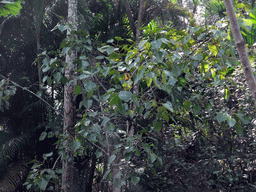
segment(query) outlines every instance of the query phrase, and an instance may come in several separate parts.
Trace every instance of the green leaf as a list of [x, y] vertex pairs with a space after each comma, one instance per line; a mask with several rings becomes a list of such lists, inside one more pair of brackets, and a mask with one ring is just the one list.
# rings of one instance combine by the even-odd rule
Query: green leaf
[[[54, 79], [55, 79], [57, 83], [59, 83], [62, 77], [62, 74], [59, 72], [58, 72], [54, 74]], [[43, 80], [43, 82], [44, 82], [44, 81]]]
[[105, 116], [102, 117], [103, 120], [101, 124], [101, 126], [105, 126], [107, 123], [107, 122], [111, 121], [109, 120], [111, 119]]
[[140, 50], [142, 50], [144, 45], [147, 41], [148, 40], [144, 40], [140, 42], [138, 46]]
[[241, 8], [245, 7], [245, 4], [241, 3], [238, 3], [236, 4], [235, 5], [236, 8]]
[[96, 151], [96, 158], [99, 158], [103, 156], [103, 153], [100, 151]]
[[154, 125], [154, 129], [158, 132], [161, 131], [162, 127], [163, 127], [163, 123], [159, 121], [155, 121]]
[[95, 83], [91, 81], [88, 81], [84, 83], [84, 87], [87, 92], [90, 92], [96, 88], [96, 84]]
[[22, 7], [21, 5], [22, 1], [18, 1], [14, 2], [10, 1], [1, 1], [1, 3], [5, 3], [5, 6], [1, 6], [0, 9], [0, 16], [2, 16], [6, 17], [11, 14], [11, 15], [15, 15], [14, 16], [20, 13], [20, 11]]
[[65, 55], [67, 54], [70, 49], [70, 47], [64, 47], [62, 50], [62, 54]]
[[120, 37], [116, 36], [115, 38], [117, 41], [121, 41], [124, 40]]
[[80, 141], [72, 141], [71, 146], [71, 147], [75, 152], [81, 145]]
[[201, 110], [202, 109], [201, 106], [195, 105], [194, 107], [193, 105], [193, 111], [196, 113], [194, 114], [198, 114]]
[[5, 101], [9, 100], [10, 96], [9, 95], [5, 95], [3, 100]]
[[83, 104], [86, 108], [87, 109], [88, 109], [92, 106], [93, 100], [85, 100], [83, 103]]
[[117, 155], [111, 155], [109, 158], [108, 163], [110, 164], [115, 160], [116, 156]]
[[75, 95], [78, 96], [80, 94], [81, 90], [81, 86], [80, 85], [76, 84], [74, 91], [75, 91]]
[[140, 156], [140, 152], [138, 148], [136, 146], [136, 152], [137, 156]]
[[236, 130], [238, 135], [241, 136], [243, 135], [243, 128], [241, 124], [236, 124], [235, 129]]
[[106, 42], [108, 43], [113, 43], [114, 41], [115, 40], [111, 39]]
[[54, 132], [51, 131], [49, 132], [47, 137], [49, 138], [53, 138], [55, 136]]
[[218, 52], [218, 50], [217, 46], [211, 43], [210, 44], [209, 42], [208, 47], [211, 53], [215, 56], [217, 56]]
[[224, 98], [228, 101], [230, 96], [230, 92], [229, 88], [225, 88], [224, 91]]
[[43, 178], [39, 180], [38, 181], [38, 185], [40, 189], [44, 191], [44, 189], [45, 191], [48, 184], [49, 181], [44, 178]]
[[115, 93], [113, 93], [110, 98], [110, 105], [113, 106], [111, 105], [116, 105], [119, 101], [120, 100], [119, 96]]
[[239, 119], [243, 124], [247, 124], [250, 123], [250, 119], [247, 115], [246, 117], [243, 112], [239, 112], [238, 114], [237, 112], [237, 115]]
[[44, 157], [51, 157], [53, 153], [54, 152], [52, 152], [44, 154]]
[[153, 163], [156, 159], [155, 155], [152, 153], [149, 154], [150, 156], [151, 163]]
[[162, 40], [160, 39], [156, 39], [158, 40], [155, 40], [151, 42], [152, 48], [157, 49], [159, 49], [160, 48], [162, 44]]
[[[42, 91], [39, 91], [35, 94], [39, 97], [42, 97]], [[0, 96], [1, 98], [1, 94]]]
[[131, 182], [135, 185], [139, 183], [140, 179], [140, 177], [132, 176], [131, 178]]
[[142, 145], [145, 150], [149, 155], [150, 152], [150, 148], [149, 144], [145, 143], [142, 144]]
[[130, 101], [131, 99], [132, 101], [132, 93], [129, 91], [120, 91], [118, 94], [118, 95], [120, 98], [122, 100], [126, 102]]
[[124, 157], [126, 161], [130, 161], [132, 154], [133, 153], [128, 152], [130, 153], [126, 153], [125, 152]]
[[107, 67], [103, 73], [102, 71], [103, 76], [105, 77], [109, 74], [110, 70], [109, 66], [108, 69]]
[[108, 55], [109, 55], [117, 49], [112, 46], [109, 46], [106, 51], [107, 51]]
[[219, 123], [220, 123], [224, 122], [227, 118], [228, 117], [226, 113], [219, 112], [215, 118], [216, 118]]
[[41, 141], [45, 139], [47, 135], [47, 133], [46, 132], [42, 132], [39, 138], [39, 141]]
[[228, 125], [231, 127], [232, 127], [236, 124], [236, 120], [233, 118], [228, 117], [227, 120]]
[[111, 171], [112, 170], [107, 170], [104, 175], [103, 174], [102, 180], [105, 180], [107, 176], [108, 176]]
[[59, 27], [58, 27], [61, 32], [62, 32], [68, 29], [69, 27], [69, 25], [67, 25], [59, 24]]
[[146, 109], [149, 109], [153, 106], [154, 102], [149, 100], [145, 100], [147, 101], [144, 101], [144, 105]]
[[153, 80], [152, 78], [145, 77], [147, 78], [145, 78], [147, 86], [149, 87], [151, 84]]
[[191, 108], [192, 102], [188, 100], [183, 102], [183, 106], [185, 110], [189, 110], [190, 106]]
[[82, 60], [82, 65], [81, 69], [85, 70], [88, 65], [89, 67], [89, 65], [88, 61]]
[[77, 79], [81, 80], [86, 79], [90, 76], [86, 74], [82, 74], [78, 76]]
[[99, 60], [104, 59], [106, 57], [104, 56], [97, 56], [96, 59]]
[[172, 104], [170, 101], [168, 101], [164, 104], [162, 105], [172, 112], [174, 112]]

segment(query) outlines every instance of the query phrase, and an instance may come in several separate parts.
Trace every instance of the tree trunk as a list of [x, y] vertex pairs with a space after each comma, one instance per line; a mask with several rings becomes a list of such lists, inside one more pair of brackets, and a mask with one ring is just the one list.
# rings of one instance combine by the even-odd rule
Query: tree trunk
[[[125, 8], [126, 13], [133, 32], [134, 38], [135, 43], [136, 41], [136, 45], [138, 45], [140, 41], [140, 29], [142, 25], [142, 19], [146, 1], [142, 0], [139, 1], [139, 7], [138, 14], [137, 23], [135, 26], [135, 22], [132, 16], [132, 12], [130, 8], [130, 4], [129, 4], [128, 0], [123, 0]], [[120, 152], [117, 152], [115, 160], [111, 163], [112, 175], [113, 181], [114, 181], [116, 180], [120, 182], [121, 182], [121, 175], [120, 173], [122, 164], [120, 162], [123, 157], [122, 151], [118, 151]], [[129, 121], [128, 119], [127, 124], [127, 136], [131, 138], [134, 134], [134, 127], [135, 121]], [[114, 155], [115, 147], [119, 142], [119, 138], [115, 137], [112, 137], [111, 140], [110, 154]], [[134, 94], [138, 95], [139, 91], [139, 81], [138, 83], [133, 85], [133, 91], [132, 89], [133, 94]], [[115, 192], [121, 192], [122, 190], [121, 186], [115, 186], [113, 182], [112, 185], [112, 191]], [[132, 102], [130, 106], [130, 109], [134, 111], [134, 116], [136, 112], [136, 106], [134, 102]], [[134, 77], [136, 74], [136, 70], [133, 74]]]
[[[74, 192], [74, 152], [70, 146], [69, 142], [71, 142], [74, 138], [75, 113], [76, 111], [75, 106], [75, 97], [74, 88], [76, 81], [75, 67], [73, 63], [76, 58], [76, 52], [73, 48], [71, 51], [67, 53], [66, 58], [66, 63], [67, 67], [65, 69], [65, 76], [68, 80], [64, 87], [64, 121], [63, 134], [68, 137], [63, 143], [65, 150], [65, 155], [64, 153], [63, 158], [62, 171], [63, 169], [62, 178], [62, 192]], [[68, 0], [68, 23], [73, 26], [72, 30], [77, 30], [77, 0]], [[68, 29], [67, 34], [67, 38], [69, 38], [71, 34], [71, 29]], [[73, 80], [73, 84], [69, 82]]]
[[254, 75], [250, 63], [247, 52], [246, 47], [246, 45], [245, 41], [242, 37], [238, 23], [234, 10], [234, 8], [231, 0], [224, 0], [226, 9], [229, 19], [231, 27], [231, 28], [235, 41], [238, 51], [239, 56], [242, 66], [244, 72], [245, 78], [252, 93], [252, 95], [254, 99], [255, 105], [256, 103], [256, 83]]

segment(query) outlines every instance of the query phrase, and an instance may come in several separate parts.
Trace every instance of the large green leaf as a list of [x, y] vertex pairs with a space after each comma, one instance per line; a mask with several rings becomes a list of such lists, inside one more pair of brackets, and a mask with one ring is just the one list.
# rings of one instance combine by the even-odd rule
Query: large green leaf
[[169, 101], [168, 101], [164, 104], [162, 105], [172, 112], [174, 112], [174, 110], [171, 102]]
[[126, 102], [130, 102], [128, 101], [132, 100], [132, 93], [129, 91], [120, 91], [118, 94], [118, 95], [120, 98], [122, 100]]

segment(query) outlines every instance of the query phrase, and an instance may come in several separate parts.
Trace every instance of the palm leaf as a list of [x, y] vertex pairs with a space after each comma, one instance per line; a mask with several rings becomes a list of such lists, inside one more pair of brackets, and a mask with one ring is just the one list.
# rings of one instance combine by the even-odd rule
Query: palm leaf
[[21, 154], [21, 152], [27, 141], [28, 137], [28, 135], [24, 135], [14, 138], [11, 139], [7, 141], [3, 144], [2, 145], [0, 152], [0, 178], [1, 180], [1, 176], [4, 174], [8, 167], [8, 165], [15, 161], [18, 157], [19, 154]]
[[25, 180], [29, 172], [29, 167], [22, 161], [18, 161], [8, 166], [8, 171], [5, 173], [3, 178], [1, 179], [0, 180], [0, 191], [3, 192], [11, 192], [16, 191], [16, 190]]

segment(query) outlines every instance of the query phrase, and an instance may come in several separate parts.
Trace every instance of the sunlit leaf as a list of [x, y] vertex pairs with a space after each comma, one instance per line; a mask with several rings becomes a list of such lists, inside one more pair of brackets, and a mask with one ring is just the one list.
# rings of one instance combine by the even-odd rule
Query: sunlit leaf
[[144, 45], [147, 41], [148, 40], [144, 40], [140, 42], [138, 46], [140, 50], [142, 50]]
[[236, 124], [236, 120], [233, 118], [228, 117], [227, 120], [228, 125], [231, 127], [232, 127]]
[[174, 112], [172, 104], [170, 101], [168, 101], [164, 104], [162, 105], [172, 112]]
[[210, 44], [209, 42], [208, 47], [211, 53], [215, 56], [217, 56], [218, 52], [218, 50], [217, 46], [211, 43]]
[[228, 101], [230, 96], [230, 92], [229, 88], [225, 88], [224, 91], [224, 96], [225, 100], [227, 100]]

